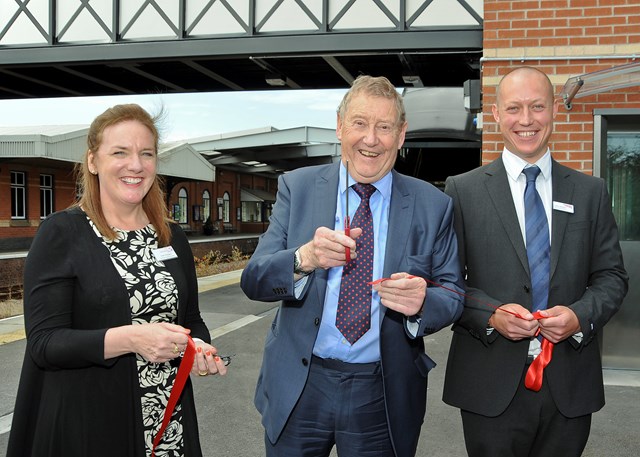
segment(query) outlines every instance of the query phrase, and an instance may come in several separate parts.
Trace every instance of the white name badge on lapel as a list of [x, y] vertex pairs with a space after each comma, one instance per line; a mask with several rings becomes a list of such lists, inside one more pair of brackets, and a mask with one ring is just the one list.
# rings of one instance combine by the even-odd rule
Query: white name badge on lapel
[[157, 261], [163, 261], [176, 258], [178, 257], [174, 250], [172, 246], [168, 246], [156, 249], [152, 251], [152, 252]]
[[573, 214], [574, 212], [574, 206], [570, 204], [556, 201], [553, 201], [553, 209], [556, 210]]

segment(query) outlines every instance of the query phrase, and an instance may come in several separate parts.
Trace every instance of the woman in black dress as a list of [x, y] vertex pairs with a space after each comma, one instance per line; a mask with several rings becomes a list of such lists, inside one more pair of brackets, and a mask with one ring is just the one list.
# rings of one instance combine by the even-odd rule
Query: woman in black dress
[[[153, 118], [139, 105], [115, 105], [93, 120], [88, 135], [88, 150], [79, 171], [80, 199], [72, 207], [54, 214], [42, 222], [28, 255], [25, 267], [24, 305], [27, 346], [18, 392], [7, 456], [75, 456], [146, 457], [151, 455], [154, 440], [160, 428], [182, 355], [191, 336], [197, 351], [190, 373], [200, 376], [226, 374], [226, 366], [210, 343], [210, 335], [201, 317], [198, 305], [197, 281], [191, 249], [182, 230], [168, 219], [164, 193], [157, 172], [158, 131]], [[155, 451], [155, 457], [202, 456], [191, 384], [188, 379], [181, 397]]]

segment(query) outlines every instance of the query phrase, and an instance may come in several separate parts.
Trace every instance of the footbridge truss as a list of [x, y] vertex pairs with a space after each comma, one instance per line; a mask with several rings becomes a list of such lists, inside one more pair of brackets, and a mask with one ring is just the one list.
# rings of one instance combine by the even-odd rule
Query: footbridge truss
[[170, 93], [347, 87], [360, 74], [385, 75], [398, 87], [461, 87], [465, 81], [479, 78], [479, 61], [482, 54], [483, 0], [76, 0], [0, 0], [0, 98], [5, 99], [159, 93]]

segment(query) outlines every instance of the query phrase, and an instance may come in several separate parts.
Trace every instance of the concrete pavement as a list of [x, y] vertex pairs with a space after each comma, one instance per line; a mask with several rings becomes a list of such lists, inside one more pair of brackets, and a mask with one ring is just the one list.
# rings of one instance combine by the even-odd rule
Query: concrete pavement
[[[238, 285], [240, 271], [199, 279], [201, 312], [214, 337], [214, 344], [222, 354], [235, 354], [227, 375], [194, 379], [194, 385], [204, 456], [254, 457], [263, 455], [263, 431], [252, 401], [255, 384], [260, 366], [264, 339], [270, 327], [278, 303], [252, 302], [245, 297]], [[583, 457], [634, 457], [640, 454], [638, 431], [640, 423], [640, 384], [636, 383], [637, 375], [620, 373], [625, 376], [606, 375], [606, 406], [593, 416], [592, 433]], [[441, 401], [443, 379], [451, 332], [445, 329], [425, 339], [427, 351], [439, 365], [430, 373], [427, 412], [417, 455], [423, 457], [461, 457], [465, 455], [459, 412]], [[7, 442], [6, 424], [10, 422], [25, 345], [23, 338], [0, 345], [0, 362], [3, 368], [0, 372], [0, 455], [4, 455]], [[15, 333], [21, 324], [20, 318], [9, 322], [0, 320], [0, 332]]]

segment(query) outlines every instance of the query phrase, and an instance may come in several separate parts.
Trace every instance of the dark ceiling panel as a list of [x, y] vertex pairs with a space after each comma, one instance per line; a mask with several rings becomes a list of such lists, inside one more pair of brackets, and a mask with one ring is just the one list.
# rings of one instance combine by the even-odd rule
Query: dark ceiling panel
[[[90, 45], [58, 45], [28, 48], [0, 47], [0, 98], [91, 96], [130, 94], [230, 91], [246, 90], [347, 88], [352, 78], [365, 74], [387, 76], [398, 88], [415, 85], [402, 77], [409, 74], [417, 81], [416, 86], [462, 86], [467, 79], [478, 79], [482, 40], [482, 29], [453, 31], [353, 33], [343, 34], [309, 34], [297, 36], [270, 36], [218, 39], [189, 39], [160, 42], [126, 42]], [[268, 74], [274, 74], [288, 83], [284, 86], [272, 86], [265, 81]]]
[[[215, 91], [287, 89], [287, 86], [271, 86], [265, 81], [269, 72], [250, 59], [230, 58], [226, 59], [188, 59], [124, 61], [77, 65], [73, 64], [61, 65], [0, 66], [0, 98], [22, 98], [14, 93], [1, 91], [4, 87], [36, 97], [63, 97], [77, 95], [95, 96], [141, 93], [217, 92]], [[293, 81], [302, 89], [348, 88], [346, 80], [321, 56], [297, 57], [262, 59], [280, 75]], [[419, 55], [412, 58], [412, 69], [425, 86], [462, 86], [465, 80], [478, 78], [477, 59], [456, 55]], [[372, 54], [363, 56], [335, 56], [335, 60], [354, 78], [361, 74], [386, 75], [396, 87], [412, 86], [404, 83], [403, 74], [407, 71], [397, 54]], [[199, 72], [197, 65], [206, 70]]]

